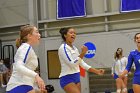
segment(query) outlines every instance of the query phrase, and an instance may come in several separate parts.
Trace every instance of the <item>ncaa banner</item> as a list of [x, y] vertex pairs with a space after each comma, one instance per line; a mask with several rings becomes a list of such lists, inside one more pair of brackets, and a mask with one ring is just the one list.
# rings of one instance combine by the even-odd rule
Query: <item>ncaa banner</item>
[[57, 0], [57, 19], [64, 19], [69, 18], [82, 17], [86, 16], [85, 1], [86, 0]]
[[83, 45], [87, 46], [88, 50], [84, 57], [87, 58], [93, 58], [95, 56], [96, 50], [96, 46], [91, 42], [87, 42]]
[[140, 11], [140, 0], [121, 0], [121, 12], [129, 12], [136, 11]]

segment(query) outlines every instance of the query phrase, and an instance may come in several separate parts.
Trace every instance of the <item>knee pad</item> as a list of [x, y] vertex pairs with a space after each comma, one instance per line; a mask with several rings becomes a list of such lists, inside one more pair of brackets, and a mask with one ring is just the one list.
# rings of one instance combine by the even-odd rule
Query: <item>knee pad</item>
[[123, 88], [122, 91], [123, 92], [127, 92], [127, 88]]
[[117, 89], [117, 93], [121, 93], [121, 89]]

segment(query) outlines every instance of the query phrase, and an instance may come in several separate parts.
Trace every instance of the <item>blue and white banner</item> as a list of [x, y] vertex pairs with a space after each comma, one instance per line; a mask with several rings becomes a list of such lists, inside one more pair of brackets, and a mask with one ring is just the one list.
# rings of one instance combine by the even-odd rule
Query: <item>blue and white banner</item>
[[121, 0], [121, 12], [129, 12], [136, 11], [140, 11], [140, 0]]
[[86, 0], [57, 0], [57, 19], [64, 19], [69, 18], [82, 17], [86, 16], [85, 1]]

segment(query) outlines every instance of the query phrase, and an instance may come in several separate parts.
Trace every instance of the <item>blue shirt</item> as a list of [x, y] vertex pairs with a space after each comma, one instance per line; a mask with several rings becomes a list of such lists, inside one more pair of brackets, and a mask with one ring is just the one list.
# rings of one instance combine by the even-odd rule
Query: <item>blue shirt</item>
[[134, 73], [134, 75], [140, 75], [140, 52], [138, 50], [134, 50], [132, 51], [131, 51], [128, 57], [128, 63], [126, 67], [126, 70], [129, 72], [133, 63], [134, 62], [136, 69]]

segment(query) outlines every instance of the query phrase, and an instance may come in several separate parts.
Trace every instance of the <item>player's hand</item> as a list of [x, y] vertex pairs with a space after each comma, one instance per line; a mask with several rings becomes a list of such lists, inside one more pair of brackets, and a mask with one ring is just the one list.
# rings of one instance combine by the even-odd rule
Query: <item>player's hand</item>
[[112, 77], [114, 77], [114, 74], [111, 74]]
[[45, 84], [41, 77], [37, 74], [35, 77], [36, 83], [37, 83], [40, 90], [45, 90]]
[[83, 54], [87, 54], [85, 53], [89, 50], [88, 49], [87, 47], [83, 45], [81, 48]]
[[121, 74], [118, 75], [119, 78], [122, 78], [125, 77]]
[[99, 69], [98, 72], [99, 70], [98, 75], [103, 75], [105, 71], [104, 69]]

